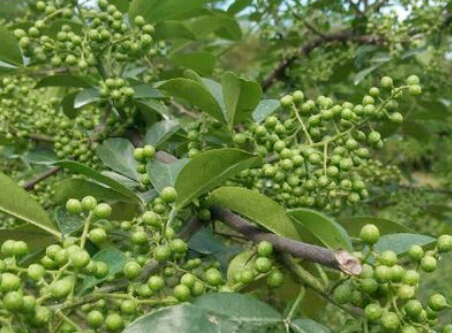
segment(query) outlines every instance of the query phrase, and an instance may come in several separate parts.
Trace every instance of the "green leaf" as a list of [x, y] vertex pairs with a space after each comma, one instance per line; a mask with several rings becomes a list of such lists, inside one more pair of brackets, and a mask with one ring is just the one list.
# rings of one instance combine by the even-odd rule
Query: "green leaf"
[[78, 115], [79, 111], [80, 110], [75, 109], [74, 105], [76, 96], [78, 95], [78, 92], [74, 92], [66, 95], [62, 100], [60, 105], [63, 112], [69, 119], [73, 119]]
[[174, 120], [163, 120], [156, 123], [149, 128], [146, 132], [144, 139], [144, 143], [152, 145], [157, 147], [163, 143], [179, 130], [180, 126], [178, 122]]
[[135, 90], [134, 99], [156, 99], [163, 98], [164, 96], [160, 91], [150, 86], [146, 85], [137, 85], [139, 86], [134, 86], [133, 89]]
[[185, 158], [169, 164], [164, 163], [156, 159], [152, 159], [147, 165], [147, 172], [150, 177], [153, 187], [160, 193], [163, 188], [168, 187], [174, 187], [177, 178], [182, 169], [189, 161], [189, 159]]
[[157, 114], [161, 116], [161, 117], [165, 119], [169, 119], [171, 115], [167, 106], [160, 102], [152, 100], [135, 100], [135, 103], [145, 118], [146, 114], [148, 116]]
[[22, 220], [35, 226], [60, 239], [61, 236], [57, 228], [53, 224], [45, 210], [32, 198], [32, 196], [14, 182], [13, 180], [2, 173], [0, 173], [0, 211], [8, 214]]
[[58, 225], [61, 232], [64, 236], [68, 235], [78, 230], [80, 230], [83, 226], [83, 219], [79, 215], [69, 214], [65, 207], [59, 206], [54, 212], [54, 218]]
[[196, 156], [182, 169], [176, 181], [175, 187], [178, 194], [178, 198], [175, 206], [180, 209], [194, 199], [201, 195], [206, 193], [219, 185], [226, 180], [257, 163], [260, 159], [245, 151], [228, 148], [207, 151]]
[[252, 4], [252, 0], [236, 0], [235, 2], [228, 7], [228, 13], [232, 14], [236, 14], [240, 12]]
[[60, 161], [53, 164], [72, 171], [76, 173], [84, 175], [92, 179], [110, 187], [113, 190], [137, 203], [142, 204], [141, 199], [132, 191], [126, 187], [114, 180], [99, 173], [93, 169], [89, 167], [76, 162], [70, 161]]
[[378, 252], [382, 252], [386, 250], [390, 250], [394, 251], [398, 255], [402, 255], [407, 252], [411, 245], [417, 245], [426, 246], [431, 245], [436, 243], [436, 238], [429, 236], [416, 234], [406, 233], [395, 233], [397, 234], [392, 234], [381, 236], [378, 241], [375, 245], [375, 250]]
[[134, 0], [130, 3], [129, 10], [129, 15], [133, 18], [139, 15], [144, 17], [147, 22], [152, 23], [163, 21], [170, 20], [180, 15], [201, 7], [212, 0], [168, 0], [164, 1], [158, 0]]
[[103, 163], [110, 168], [115, 171], [130, 178], [138, 181], [140, 179], [140, 175], [137, 171], [138, 164], [134, 157], [134, 152], [135, 148], [128, 140], [120, 138], [113, 138], [104, 141], [96, 150], [96, 154]]
[[83, 90], [76, 95], [74, 99], [74, 108], [78, 109], [86, 105], [94, 103], [100, 100], [101, 99], [98, 90], [94, 88], [89, 88]]
[[290, 322], [290, 326], [294, 332], [295, 333], [331, 333], [331, 330], [315, 321], [310, 319], [296, 319]]
[[276, 234], [297, 240], [300, 240], [300, 235], [290, 218], [288, 217], [284, 208], [268, 197], [259, 193], [245, 188], [237, 187], [222, 187], [213, 191], [207, 198], [207, 203], [211, 205], [215, 205], [227, 208], [255, 222], [266, 229]]
[[104, 262], [108, 265], [109, 269], [107, 276], [101, 279], [98, 279], [90, 275], [86, 276], [83, 282], [82, 289], [82, 293], [95, 286], [105, 280], [109, 277], [114, 275], [122, 270], [127, 261], [127, 258], [125, 254], [119, 250], [115, 248], [107, 248], [102, 250], [95, 254], [92, 258], [93, 261], [100, 261]]
[[1, 60], [0, 61], [0, 72], [9, 72], [14, 71], [19, 69], [19, 67], [14, 65], [9, 64]]
[[87, 88], [91, 86], [83, 77], [81, 77], [69, 74], [57, 74], [53, 75], [47, 76], [42, 79], [36, 84], [35, 88], [39, 88], [56, 86], [63, 87]]
[[353, 80], [354, 84], [354, 85], [358, 85], [362, 80], [381, 66], [381, 64], [377, 64], [363, 70], [356, 74]]
[[376, 225], [379, 229], [381, 235], [395, 233], [413, 233], [415, 232], [411, 229], [396, 222], [387, 219], [369, 216], [364, 216], [360, 217], [346, 217], [338, 218], [339, 223], [345, 228], [350, 236], [354, 237], [358, 237], [360, 232], [361, 228], [367, 224], [372, 224]]
[[232, 72], [227, 72], [223, 75], [221, 84], [226, 110], [226, 118], [227, 122], [231, 127], [236, 124], [241, 122], [249, 117], [254, 109], [257, 107], [262, 96], [262, 91], [260, 85], [254, 81], [248, 81], [240, 78]]
[[237, 255], [229, 262], [227, 270], [227, 280], [229, 285], [233, 285], [237, 282], [235, 279], [236, 275], [240, 273], [245, 269], [250, 269], [251, 271], [254, 267], [254, 262], [253, 257], [255, 257], [255, 252], [251, 250], [246, 251], [242, 252]]
[[326, 246], [333, 249], [345, 249], [351, 252], [352, 248], [352, 243], [346, 231], [342, 226], [332, 219], [327, 217], [316, 211], [308, 209], [300, 209], [302, 208], [288, 211], [288, 215], [295, 223], [295, 225], [301, 227], [300, 234], [303, 234], [303, 230], [307, 230]]
[[194, 33], [198, 40], [208, 37], [210, 34], [214, 33], [218, 36], [224, 39], [236, 41], [242, 39], [242, 32], [238, 23], [233, 16], [220, 11], [215, 12], [211, 11], [205, 11], [203, 15], [194, 19], [190, 20], [187, 24], [191, 31]]
[[226, 14], [222, 14], [218, 13], [215, 17], [216, 20], [220, 22], [220, 28], [215, 31], [216, 35], [220, 37], [228, 40], [237, 41], [242, 38], [242, 32], [240, 26], [237, 21], [233, 16]]
[[282, 319], [280, 314], [270, 306], [253, 296], [249, 295], [234, 293], [210, 293], [196, 299], [191, 303], [198, 308], [213, 312], [222, 316], [234, 318], [234, 320], [252, 325], [259, 325], [266, 326], [269, 322], [279, 323]]
[[252, 118], [254, 122], [259, 123], [266, 119], [269, 116], [273, 113], [280, 107], [280, 103], [278, 100], [270, 99], [262, 99], [252, 113]]
[[0, 39], [2, 44], [0, 50], [0, 59], [7, 64], [12, 65], [16, 65], [20, 66], [24, 64], [23, 63], [22, 53], [20, 48], [15, 37], [6, 27], [0, 26]]
[[197, 53], [176, 54], [170, 57], [170, 58], [174, 65], [186, 68], [191, 69], [203, 75], [211, 75], [215, 66], [216, 62], [216, 58], [213, 54], [206, 52], [195, 52]]
[[101, 174], [106, 176], [116, 181], [126, 187], [132, 189], [140, 187], [140, 183], [137, 181], [133, 180], [118, 173], [111, 171], [102, 171]]
[[224, 118], [222, 110], [216, 99], [214, 97], [204, 85], [190, 79], [180, 78], [169, 80], [160, 85], [159, 88], [168, 92], [172, 96], [181, 98], [205, 112], [209, 114], [218, 120], [224, 122]]
[[139, 199], [132, 200], [130, 197], [126, 196], [119, 191], [85, 179], [66, 179], [57, 183], [54, 187], [55, 194], [53, 196], [53, 200], [57, 203], [64, 204], [70, 198], [76, 198], [81, 199], [86, 196], [91, 195], [102, 201], [119, 201], [135, 203]]
[[148, 332], [151, 326], [153, 333], [165, 333], [169, 332], [186, 333], [225, 333], [238, 332], [249, 333], [270, 332], [277, 333], [284, 332], [282, 325], [282, 319], [278, 312], [273, 309], [253, 296], [229, 293], [210, 293], [202, 296], [194, 300], [193, 305], [185, 304], [164, 308], [143, 316], [135, 321], [123, 331], [126, 333], [139, 333]]
[[174, 38], [193, 40], [197, 38], [193, 33], [184, 23], [177, 21], [163, 21], [165, 22], [160, 22], [156, 24], [155, 29], [155, 34], [152, 36], [157, 40], [166, 40]]
[[31, 224], [26, 224], [19, 226], [12, 229], [0, 229], [0, 244], [9, 239], [17, 240], [21, 240], [26, 242], [31, 250], [42, 249], [55, 242], [56, 240], [55, 236], [50, 234], [42, 229]]
[[44, 149], [37, 149], [39, 150], [34, 150], [26, 152], [23, 156], [24, 160], [31, 164], [39, 164], [46, 165], [51, 164], [57, 161], [58, 159], [56, 155], [53, 151], [54, 150]]

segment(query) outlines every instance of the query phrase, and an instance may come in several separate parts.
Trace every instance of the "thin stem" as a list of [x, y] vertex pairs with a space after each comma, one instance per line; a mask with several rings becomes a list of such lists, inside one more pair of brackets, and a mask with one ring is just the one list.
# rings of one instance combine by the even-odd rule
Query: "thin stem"
[[89, 230], [92, 218], [92, 213], [91, 210], [88, 216], [85, 220], [83, 231], [81, 237], [80, 247], [83, 249], [85, 245]]
[[306, 137], [310, 145], [314, 144], [313, 143], [312, 139], [309, 133], [308, 132], [306, 127], [301, 117], [298, 112], [297, 108], [293, 105], [292, 108], [294, 112], [296, 117], [299, 122]]
[[300, 288], [300, 290], [296, 299], [292, 305], [290, 310], [285, 320], [289, 323], [292, 319], [295, 313], [295, 311], [298, 307], [300, 303], [304, 297], [305, 293], [305, 289], [302, 285]]

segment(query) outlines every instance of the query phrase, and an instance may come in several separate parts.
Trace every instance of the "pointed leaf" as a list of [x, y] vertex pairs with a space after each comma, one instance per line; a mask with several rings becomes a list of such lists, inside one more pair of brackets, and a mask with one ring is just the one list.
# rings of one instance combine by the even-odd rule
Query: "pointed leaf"
[[183, 168], [178, 177], [175, 185], [178, 195], [176, 205], [177, 209], [181, 208], [197, 197], [208, 192], [223, 182], [260, 161], [260, 158], [254, 156], [245, 151], [228, 148], [207, 151], [196, 156]]
[[98, 90], [94, 88], [89, 88], [83, 90], [76, 95], [74, 99], [74, 108], [76, 108], [77, 109], [89, 104], [94, 103], [100, 100], [101, 99]]
[[205, 112], [209, 114], [218, 120], [224, 122], [223, 112], [216, 100], [208, 90], [201, 84], [192, 80], [183, 78], [178, 78], [176, 79], [168, 80], [159, 86], [159, 88], [168, 92], [172, 96], [181, 98]]
[[91, 85], [82, 77], [69, 74], [57, 74], [55, 75], [47, 76], [39, 81], [36, 85], [35, 88], [51, 87], [55, 86], [64, 87], [89, 88]]
[[387, 219], [369, 216], [363, 216], [361, 217], [344, 217], [338, 219], [339, 223], [345, 228], [350, 236], [354, 237], [358, 237], [360, 231], [363, 226], [367, 224], [372, 224], [376, 225], [379, 229], [381, 235], [395, 233], [415, 233], [412, 229], [393, 221]]
[[171, 60], [174, 65], [186, 68], [191, 69], [203, 75], [211, 75], [215, 66], [216, 61], [216, 57], [212, 54], [207, 52], [195, 52], [197, 53], [176, 54], [170, 57]]
[[0, 172], [0, 211], [8, 214], [40, 228], [48, 233], [53, 235], [59, 239], [61, 236], [57, 228], [54, 226], [47, 213], [32, 197], [32, 196], [19, 186], [10, 178]]
[[174, 120], [163, 120], [156, 123], [151, 126], [147, 131], [144, 138], [144, 143], [152, 145], [155, 147], [157, 147], [163, 143], [179, 130], [180, 126], [178, 122]]
[[256, 122], [258, 123], [263, 121], [264, 120], [273, 113], [280, 107], [280, 103], [278, 100], [270, 99], [262, 99], [252, 113], [252, 119]]
[[138, 85], [133, 87], [134, 91], [135, 89], [134, 99], [156, 99], [163, 98], [164, 96], [160, 91], [150, 86], [146, 85]]
[[134, 147], [128, 140], [120, 138], [115, 138], [106, 140], [96, 149], [96, 153], [100, 160], [107, 166], [113, 170], [130, 178], [138, 181], [140, 179], [140, 175], [137, 171], [138, 164], [134, 157]]
[[142, 204], [141, 199], [131, 190], [112, 179], [103, 175], [91, 168], [76, 162], [70, 161], [60, 161], [53, 164], [72, 171], [76, 173], [84, 175], [103, 184], [108, 186], [112, 189], [127, 197], [133, 201], [137, 203]]
[[168, 187], [174, 187], [177, 178], [182, 169], [189, 161], [189, 159], [185, 158], [169, 164], [161, 162], [156, 159], [151, 160], [147, 165], [147, 172], [151, 180], [153, 187], [160, 193], [163, 188]]
[[2, 44], [0, 50], [0, 59], [7, 64], [12, 65], [23, 65], [23, 61], [22, 54], [21, 50], [14, 35], [6, 28], [0, 25], [0, 39]]
[[240, 78], [232, 72], [227, 72], [223, 75], [221, 85], [226, 108], [226, 115], [227, 122], [231, 127], [236, 124], [248, 118], [257, 106], [262, 96], [262, 91], [260, 85], [254, 81], [248, 81]]
[[375, 245], [375, 250], [378, 252], [382, 252], [386, 250], [390, 250], [394, 251], [398, 255], [402, 255], [407, 252], [411, 245], [418, 245], [425, 246], [432, 245], [436, 243], [436, 238], [429, 236], [416, 234], [402, 233], [398, 233], [396, 234], [391, 234], [380, 237], [378, 241]]
[[215, 205], [227, 208], [253, 221], [268, 230], [276, 234], [296, 240], [300, 240], [300, 235], [290, 218], [288, 217], [284, 208], [268, 197], [259, 193], [245, 188], [237, 187], [222, 187], [213, 191], [207, 198], [207, 203], [211, 205]]
[[333, 249], [344, 249], [350, 251], [352, 250], [352, 243], [345, 229], [335, 221], [314, 210], [306, 209], [296, 209], [288, 211], [288, 215], [295, 223], [295, 225], [301, 227], [300, 234], [303, 234], [302, 230], [306, 229], [307, 230], [326, 246]]
[[61, 232], [64, 236], [68, 235], [78, 230], [80, 230], [83, 226], [83, 219], [78, 215], [71, 214], [67, 212], [66, 208], [61, 206], [56, 209], [53, 215], [55, 220], [57, 223]]
[[66, 95], [61, 102], [60, 106], [63, 112], [69, 119], [73, 119], [78, 115], [79, 111], [74, 106], [75, 99], [78, 94], [78, 92], [74, 92]]
[[82, 289], [82, 293], [89, 289], [93, 287], [122, 270], [127, 261], [127, 258], [125, 254], [119, 250], [115, 248], [107, 248], [102, 250], [95, 254], [92, 258], [93, 261], [100, 261], [104, 262], [108, 265], [109, 269], [108, 273], [103, 279], [98, 279], [91, 275], [86, 276], [83, 282]]
[[191, 303], [198, 308], [224, 316], [227, 316], [233, 318], [238, 321], [247, 323], [251, 325], [265, 325], [271, 322], [279, 323], [282, 319], [280, 314], [270, 306], [253, 296], [235, 293], [210, 293], [196, 299]]
[[155, 34], [152, 36], [157, 40], [166, 40], [176, 38], [182, 39], [195, 40], [196, 36], [193, 33], [184, 23], [177, 21], [163, 21], [165, 22], [160, 22], [156, 24], [155, 29]]
[[311, 319], [296, 319], [290, 322], [290, 326], [294, 332], [295, 333], [331, 333], [331, 330], [317, 322]]

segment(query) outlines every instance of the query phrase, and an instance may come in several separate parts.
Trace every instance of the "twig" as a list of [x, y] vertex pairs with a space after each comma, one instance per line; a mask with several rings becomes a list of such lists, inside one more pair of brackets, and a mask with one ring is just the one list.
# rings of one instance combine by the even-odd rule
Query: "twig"
[[275, 249], [309, 261], [318, 263], [332, 268], [338, 270], [342, 270], [339, 262], [334, 251], [315, 245], [297, 241], [277, 235], [273, 233], [267, 232], [251, 224], [246, 220], [226, 209], [214, 206], [211, 209], [213, 218], [221, 220], [229, 226], [247, 237], [251, 240], [258, 242], [266, 240], [272, 243]]
[[25, 190], [29, 190], [33, 189], [35, 185], [49, 177], [59, 172], [62, 169], [59, 167], [53, 167], [48, 170], [40, 174], [34, 179], [24, 184], [23, 187]]
[[283, 59], [275, 69], [266, 77], [262, 83], [262, 87], [264, 91], [268, 90], [276, 81], [284, 77], [285, 70], [289, 67], [300, 57], [307, 56], [315, 49], [326, 43], [352, 41], [361, 44], [379, 44], [383, 42], [383, 37], [376, 35], [355, 35], [353, 32], [346, 30], [334, 33], [317, 37], [313, 39], [298, 50], [296, 55]]

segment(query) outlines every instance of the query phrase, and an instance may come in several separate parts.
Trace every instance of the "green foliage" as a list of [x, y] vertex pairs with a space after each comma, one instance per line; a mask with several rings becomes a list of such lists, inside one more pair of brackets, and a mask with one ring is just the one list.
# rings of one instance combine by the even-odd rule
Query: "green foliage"
[[[451, 203], [450, 57], [451, 7], [442, 1], [323, 1], [95, 0], [8, 1], [0, 6], [0, 325], [0, 332], [147, 332], [236, 332], [450, 332], [451, 297], [446, 277], [448, 252], [452, 250]], [[300, 254], [297, 259], [285, 252]]]

